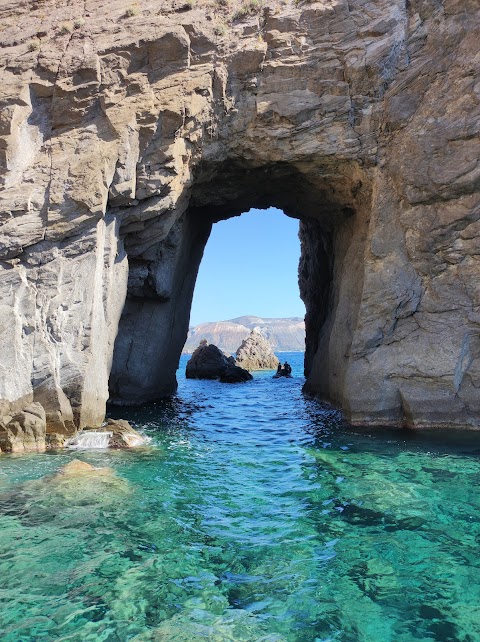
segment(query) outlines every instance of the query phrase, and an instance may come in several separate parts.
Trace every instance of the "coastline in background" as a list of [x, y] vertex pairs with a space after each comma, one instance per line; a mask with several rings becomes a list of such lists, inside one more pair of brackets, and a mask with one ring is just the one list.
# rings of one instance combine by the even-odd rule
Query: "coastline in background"
[[191, 354], [203, 339], [214, 344], [223, 351], [228, 353], [235, 352], [243, 340], [247, 338], [253, 328], [259, 328], [262, 333], [270, 342], [275, 351], [288, 352], [305, 351], [305, 328], [304, 319], [300, 317], [282, 318], [263, 318], [255, 316], [243, 316], [228, 320], [203, 323], [190, 328], [182, 354]]

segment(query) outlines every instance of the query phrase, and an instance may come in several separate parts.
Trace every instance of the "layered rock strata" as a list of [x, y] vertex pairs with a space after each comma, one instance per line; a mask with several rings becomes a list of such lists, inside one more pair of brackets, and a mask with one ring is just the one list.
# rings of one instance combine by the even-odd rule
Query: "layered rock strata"
[[242, 343], [237, 350], [235, 360], [237, 365], [242, 367], [249, 371], [264, 370], [272, 370], [277, 368], [279, 361], [274, 353], [271, 345], [268, 340], [264, 337], [258, 329], [253, 329], [248, 337]]
[[5, 425], [34, 401], [44, 408], [47, 434], [70, 435], [82, 427], [103, 422], [107, 397], [117, 403], [142, 403], [175, 392], [175, 370], [186, 335], [196, 273], [212, 223], [248, 209], [272, 205], [301, 220], [302, 256], [298, 281], [306, 307], [306, 390], [339, 406], [352, 422], [418, 426], [447, 425], [478, 427], [480, 414], [479, 157], [478, 3], [474, 0], [327, 0], [312, 2], [250, 5], [233, 16], [228, 7], [199, 2], [192, 9], [142, 0], [128, 8], [123, 2], [43, 2], [3, 3], [0, 9], [0, 169], [1, 409]]

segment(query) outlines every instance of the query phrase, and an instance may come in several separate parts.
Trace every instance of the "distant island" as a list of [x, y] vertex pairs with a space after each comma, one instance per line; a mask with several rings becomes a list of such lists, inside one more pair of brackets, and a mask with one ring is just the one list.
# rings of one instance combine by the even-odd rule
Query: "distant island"
[[190, 328], [188, 334], [186, 343], [183, 350], [183, 354], [191, 354], [203, 339], [218, 346], [222, 351], [229, 353], [235, 352], [244, 339], [248, 337], [253, 328], [259, 328], [261, 332], [271, 343], [275, 351], [303, 351], [305, 347], [305, 328], [304, 319], [300, 317], [284, 318], [263, 318], [255, 316], [243, 316], [228, 320], [203, 323]]

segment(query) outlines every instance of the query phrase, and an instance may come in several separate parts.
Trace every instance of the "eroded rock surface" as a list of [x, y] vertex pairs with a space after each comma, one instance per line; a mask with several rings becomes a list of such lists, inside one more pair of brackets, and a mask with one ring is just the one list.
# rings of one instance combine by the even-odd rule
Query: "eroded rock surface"
[[35, 3], [3, 3], [0, 9], [0, 185], [1, 397], [4, 425], [34, 401], [45, 409], [47, 435], [70, 436], [81, 427], [101, 425], [108, 396], [114, 403], [141, 403], [175, 392], [175, 369], [188, 329], [188, 317], [197, 270], [212, 224], [253, 207], [277, 206], [301, 221], [302, 256], [298, 281], [306, 306], [307, 390], [338, 405], [354, 423], [478, 426], [480, 414], [479, 163], [478, 1], [470, 0], [323, 0], [311, 3], [270, 3], [256, 14], [232, 16], [239, 7], [195, 3], [193, 10], [142, 0], [127, 12], [124, 2], [45, 0]]
[[42, 452], [46, 449], [46, 418], [44, 408], [38, 403], [31, 403], [25, 407], [23, 411], [16, 413], [13, 417], [3, 416], [3, 422], [0, 422], [0, 452], [11, 452], [13, 453], [35, 451]]
[[130, 425], [128, 421], [120, 420], [108, 419], [107, 423], [106, 430], [112, 433], [109, 444], [109, 448], [130, 448], [140, 446], [146, 444], [146, 438], [138, 432]]
[[100, 428], [92, 429], [84, 429], [68, 440], [63, 444], [67, 447], [72, 449], [107, 448], [131, 448], [141, 446], [146, 444], [148, 440], [134, 429], [126, 420], [120, 420], [108, 419], [107, 423]]
[[249, 371], [262, 370], [272, 370], [277, 368], [279, 361], [274, 353], [271, 345], [267, 339], [263, 336], [259, 330], [254, 328], [248, 337], [242, 343], [237, 350], [235, 360], [237, 365], [242, 367]]

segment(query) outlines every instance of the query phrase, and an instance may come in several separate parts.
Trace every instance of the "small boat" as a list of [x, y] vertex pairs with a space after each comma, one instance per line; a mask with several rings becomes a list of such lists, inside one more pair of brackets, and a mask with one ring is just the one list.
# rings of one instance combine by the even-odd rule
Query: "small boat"
[[276, 374], [271, 377], [276, 379], [279, 378], [292, 378], [292, 376], [293, 375], [284, 373], [286, 374], [281, 373], [283, 374]]

